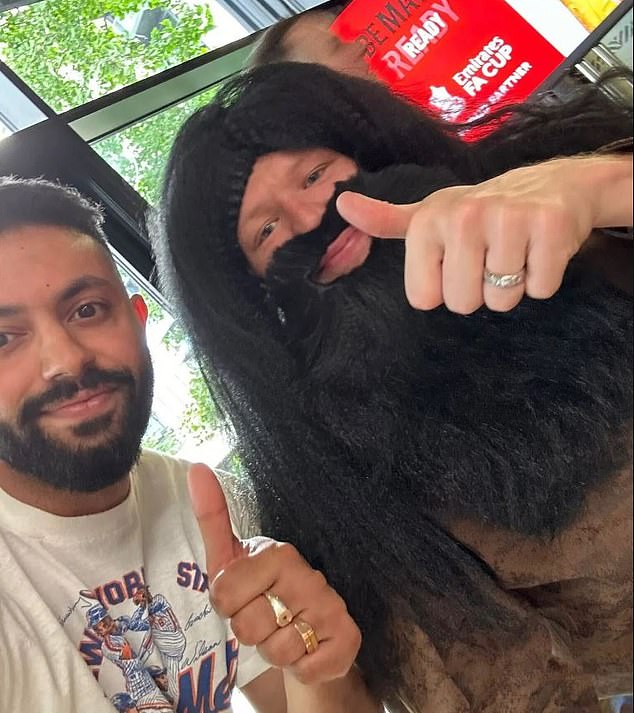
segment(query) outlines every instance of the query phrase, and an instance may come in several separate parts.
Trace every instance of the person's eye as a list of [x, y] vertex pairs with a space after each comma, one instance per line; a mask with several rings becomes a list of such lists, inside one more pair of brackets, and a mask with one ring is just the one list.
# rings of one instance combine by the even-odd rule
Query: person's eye
[[10, 333], [0, 333], [0, 350], [7, 347], [16, 339], [18, 335]]
[[304, 182], [304, 188], [308, 188], [319, 180], [322, 176], [327, 168], [327, 163], [319, 166], [309, 173]]
[[259, 232], [257, 238], [257, 242], [256, 247], [262, 244], [273, 232], [277, 224], [277, 221], [271, 221], [266, 223]]
[[85, 303], [80, 306], [72, 313], [72, 319], [85, 320], [93, 319], [106, 313], [107, 307], [105, 304], [96, 302], [88, 302], [90, 303]]

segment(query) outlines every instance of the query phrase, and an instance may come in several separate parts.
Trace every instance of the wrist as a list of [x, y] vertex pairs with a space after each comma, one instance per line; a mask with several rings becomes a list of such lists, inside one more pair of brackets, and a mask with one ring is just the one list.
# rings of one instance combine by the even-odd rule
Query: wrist
[[632, 200], [633, 166], [632, 155], [613, 155], [604, 156], [589, 156], [573, 160], [585, 163], [582, 165], [572, 166], [578, 181], [582, 183], [580, 195], [590, 208], [591, 212], [592, 228], [626, 227], [632, 225]]
[[288, 713], [322, 713], [326, 711], [333, 713], [348, 713], [353, 710], [359, 713], [379, 713], [383, 707], [371, 696], [358, 670], [354, 666], [345, 677], [318, 684], [303, 684], [288, 670], [283, 670], [288, 707]]

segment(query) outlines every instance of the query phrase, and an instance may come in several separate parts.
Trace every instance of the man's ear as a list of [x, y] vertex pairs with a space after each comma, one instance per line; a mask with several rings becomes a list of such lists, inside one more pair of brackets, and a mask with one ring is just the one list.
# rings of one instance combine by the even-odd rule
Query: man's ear
[[140, 294], [135, 294], [131, 296], [130, 301], [133, 309], [139, 321], [144, 328], [147, 322], [148, 316], [148, 308], [143, 298]]

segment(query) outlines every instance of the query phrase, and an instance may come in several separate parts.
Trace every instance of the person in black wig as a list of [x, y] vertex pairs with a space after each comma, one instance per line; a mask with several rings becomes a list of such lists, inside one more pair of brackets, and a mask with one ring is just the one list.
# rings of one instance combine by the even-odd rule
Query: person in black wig
[[189, 330], [212, 392], [235, 439], [237, 453], [255, 491], [256, 516], [264, 530], [293, 543], [345, 599], [364, 636], [358, 663], [369, 685], [395, 711], [471, 712], [596, 711], [599, 695], [622, 692], [631, 666], [631, 571], [627, 552], [631, 527], [632, 305], [625, 289], [632, 242], [590, 234], [593, 227], [631, 225], [631, 111], [610, 104], [593, 89], [567, 104], [510, 108], [502, 121], [491, 118], [481, 140], [464, 142], [456, 132], [375, 83], [343, 76], [320, 66], [279, 63], [237, 76], [183, 125], [172, 150], [153, 228], [160, 278]]

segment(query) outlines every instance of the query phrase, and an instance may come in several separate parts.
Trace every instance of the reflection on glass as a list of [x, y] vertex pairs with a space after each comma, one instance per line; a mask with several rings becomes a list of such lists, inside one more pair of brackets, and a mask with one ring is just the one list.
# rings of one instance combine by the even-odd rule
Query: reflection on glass
[[633, 69], [633, 41], [634, 33], [633, 12], [631, 8], [608, 32], [603, 38], [601, 43], [610, 51], [626, 66], [631, 70]]
[[209, 102], [218, 90], [218, 85], [190, 99], [136, 124], [112, 136], [93, 144], [93, 148], [151, 204], [155, 203], [159, 195], [161, 178], [171, 145], [180, 126], [196, 109]]
[[7, 76], [0, 71], [0, 139], [20, 130], [42, 121], [46, 119], [46, 115], [27, 97], [21, 91]]
[[229, 464], [231, 459], [226, 442], [219, 430], [219, 419], [185, 335], [168, 311], [151, 293], [151, 289], [139, 275], [116, 253], [115, 259], [125, 286], [129, 294], [139, 293], [143, 296], [148, 306], [149, 314], [146, 333], [155, 373], [155, 387], [152, 414], [143, 442], [144, 446], [195, 461], [203, 461], [212, 466]]
[[43, 0], [0, 12], [0, 58], [55, 110], [61, 112], [84, 103], [205, 53], [211, 48], [219, 46], [247, 34], [229, 15], [216, 7], [215, 0]]

